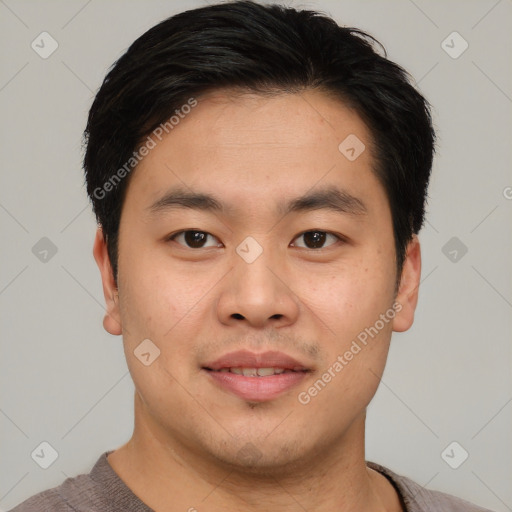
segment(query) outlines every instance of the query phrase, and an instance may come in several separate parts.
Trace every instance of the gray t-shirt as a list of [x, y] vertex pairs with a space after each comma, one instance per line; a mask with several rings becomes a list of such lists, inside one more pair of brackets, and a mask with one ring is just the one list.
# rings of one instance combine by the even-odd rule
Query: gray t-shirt
[[[61, 485], [37, 494], [26, 500], [14, 508], [9, 512], [154, 512], [135, 495], [118, 476], [108, 462], [107, 457], [112, 451], [107, 451], [101, 455], [89, 474], [82, 474], [65, 480]], [[386, 476], [394, 486], [401, 498], [403, 506], [407, 512], [491, 512], [461, 499], [436, 491], [427, 490], [406, 477], [400, 476], [385, 467], [371, 462], [367, 462], [368, 466]]]

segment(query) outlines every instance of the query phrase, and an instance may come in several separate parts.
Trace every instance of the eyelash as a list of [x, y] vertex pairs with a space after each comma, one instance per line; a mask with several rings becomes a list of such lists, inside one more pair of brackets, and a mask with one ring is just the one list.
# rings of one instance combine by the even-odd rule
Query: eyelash
[[[334, 245], [338, 242], [346, 243], [346, 239], [343, 236], [327, 231], [316, 229], [311, 229], [300, 233], [294, 237], [293, 241], [306, 234], [311, 233], [319, 233], [335, 237], [337, 240], [333, 243], [327, 246], [323, 246], [319, 248], [298, 247], [300, 248], [309, 250], [313, 251], [317, 251], [328, 248]], [[183, 235], [187, 233], [201, 233], [211, 237], [217, 238], [207, 232], [199, 230], [190, 229], [188, 230], [183, 230], [173, 234], [167, 237], [166, 241], [174, 241], [178, 236]], [[206, 248], [202, 247], [196, 248], [192, 247], [176, 242], [183, 247], [189, 249], [196, 250]], [[210, 247], [205, 247], [207, 248], [212, 248]]]

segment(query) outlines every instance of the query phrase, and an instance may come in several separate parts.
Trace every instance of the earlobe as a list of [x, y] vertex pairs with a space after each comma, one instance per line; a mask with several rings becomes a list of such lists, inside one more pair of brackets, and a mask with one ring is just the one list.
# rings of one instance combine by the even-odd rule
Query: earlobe
[[94, 257], [100, 271], [106, 305], [106, 313], [103, 321], [103, 325], [106, 331], [113, 335], [118, 335], [122, 334], [122, 327], [119, 306], [119, 296], [117, 287], [114, 278], [106, 243], [104, 238], [101, 226], [97, 229], [94, 243], [93, 252]]
[[414, 319], [414, 315], [418, 299], [419, 287], [421, 275], [421, 250], [418, 236], [414, 235], [407, 247], [406, 256], [403, 267], [401, 277], [399, 288], [395, 301], [397, 304], [396, 315], [393, 321], [393, 330], [397, 332], [402, 332], [407, 330], [412, 326]]

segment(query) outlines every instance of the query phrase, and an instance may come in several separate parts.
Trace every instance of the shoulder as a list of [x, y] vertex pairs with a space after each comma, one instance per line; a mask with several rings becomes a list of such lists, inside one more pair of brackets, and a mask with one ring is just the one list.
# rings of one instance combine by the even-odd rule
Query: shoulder
[[430, 490], [425, 488], [408, 478], [397, 474], [385, 467], [371, 462], [366, 462], [369, 467], [381, 473], [389, 479], [403, 500], [407, 512], [493, 512], [488, 509], [480, 507], [460, 498], [438, 491]]
[[79, 476], [67, 479], [59, 486], [43, 491], [32, 496], [13, 508], [10, 512], [76, 512], [75, 503], [71, 504], [70, 499], [75, 502], [77, 497], [83, 506], [91, 505], [86, 492], [93, 482], [85, 475], [79, 475]]
[[90, 512], [91, 510], [102, 509], [101, 505], [104, 505], [101, 492], [99, 492], [98, 483], [91, 476], [95, 471], [104, 466], [106, 459], [104, 453], [96, 464], [91, 473], [87, 474], [81, 474], [74, 477], [67, 478], [64, 482], [57, 486], [38, 493], [30, 497], [9, 511], [12, 512]]

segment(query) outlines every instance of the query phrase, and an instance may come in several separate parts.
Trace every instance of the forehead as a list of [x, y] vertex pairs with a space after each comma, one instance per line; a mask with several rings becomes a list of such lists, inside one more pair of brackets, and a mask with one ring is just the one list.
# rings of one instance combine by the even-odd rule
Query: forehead
[[[343, 137], [357, 131], [359, 138], [369, 142], [370, 134], [365, 125], [357, 113], [340, 102], [319, 91], [305, 91], [294, 94], [259, 95], [252, 93], [231, 92], [228, 90], [211, 92], [200, 99], [198, 107], [180, 123], [175, 132], [176, 140], [188, 147], [236, 152], [242, 148], [268, 155], [292, 148], [313, 150], [317, 147], [330, 145], [336, 151], [332, 153], [338, 157], [338, 146]], [[193, 140], [186, 135], [193, 131], [198, 138]]]
[[[231, 204], [243, 201], [247, 204], [269, 200], [275, 201], [286, 195], [300, 195], [317, 187], [339, 186], [356, 197], [379, 186], [372, 170], [373, 162], [370, 133], [358, 114], [336, 100], [318, 91], [306, 91], [296, 94], [282, 94], [271, 96], [225, 91], [215, 91], [197, 99], [199, 103], [173, 127], [139, 164], [130, 179], [128, 196], [144, 197], [147, 205], [156, 201], [165, 189], [175, 185], [205, 192], [214, 190], [216, 197], [223, 197]], [[359, 154], [354, 160], [344, 153], [347, 139]]]

